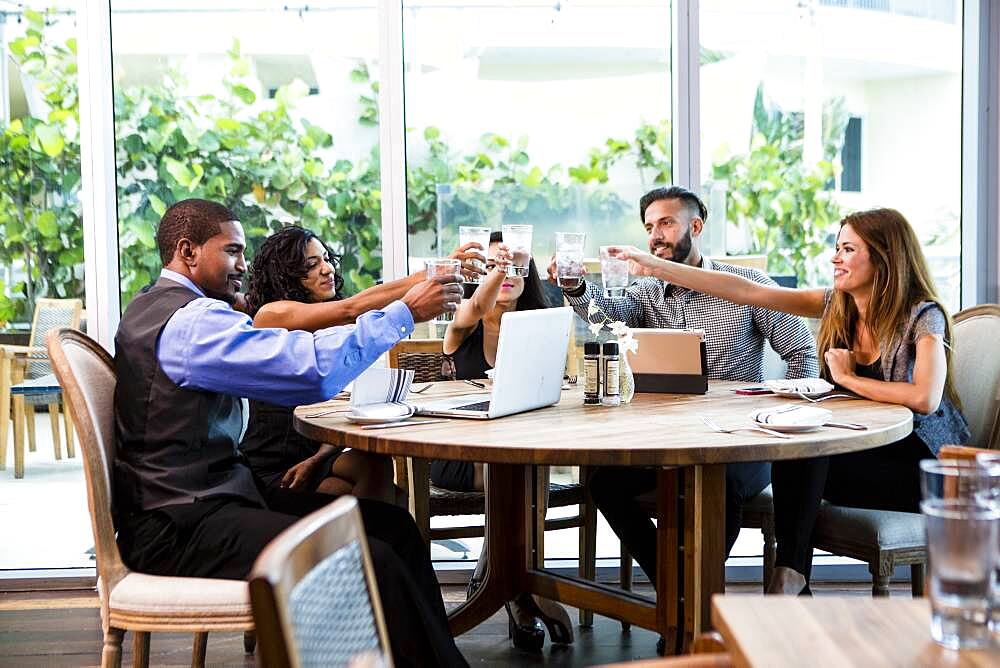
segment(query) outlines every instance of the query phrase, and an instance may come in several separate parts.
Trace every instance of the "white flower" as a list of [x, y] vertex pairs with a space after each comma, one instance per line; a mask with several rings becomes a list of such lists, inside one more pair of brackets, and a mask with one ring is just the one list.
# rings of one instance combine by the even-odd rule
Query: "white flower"
[[623, 322], [619, 321], [615, 321], [608, 325], [609, 329], [613, 335], [620, 338], [628, 332], [630, 332], [629, 327]]
[[638, 341], [634, 339], [630, 330], [629, 330], [624, 337], [619, 339], [619, 345], [623, 352], [626, 351], [634, 354], [637, 353], [638, 347]]
[[603, 328], [603, 323], [590, 323], [588, 326], [591, 332], [594, 336], [598, 336]]
[[588, 305], [588, 316], [592, 316], [600, 312], [600, 307], [596, 304], [595, 300], [591, 299]]

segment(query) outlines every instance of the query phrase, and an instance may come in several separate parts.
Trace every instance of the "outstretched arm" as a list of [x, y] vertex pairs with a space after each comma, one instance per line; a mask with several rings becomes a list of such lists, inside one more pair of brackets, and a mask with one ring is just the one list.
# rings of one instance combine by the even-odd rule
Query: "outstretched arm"
[[610, 252], [619, 258], [629, 260], [631, 274], [641, 276], [652, 276], [660, 280], [718, 297], [737, 304], [754, 305], [802, 316], [818, 318], [823, 315], [825, 289], [794, 289], [758, 283], [730, 273], [694, 267], [681, 263], [664, 260], [630, 245], [611, 248]]
[[456, 313], [455, 318], [447, 327], [443, 344], [443, 351], [449, 355], [455, 352], [466, 338], [474, 331], [480, 320], [493, 310], [507, 275], [507, 268], [510, 264], [509, 248], [502, 244], [498, 248], [495, 268], [487, 272], [486, 276], [476, 289], [471, 298], [463, 302]]

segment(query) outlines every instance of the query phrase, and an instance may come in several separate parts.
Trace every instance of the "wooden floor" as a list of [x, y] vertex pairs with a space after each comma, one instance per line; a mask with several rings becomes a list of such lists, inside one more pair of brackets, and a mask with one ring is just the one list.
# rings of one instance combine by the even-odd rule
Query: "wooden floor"
[[[86, 590], [37, 593], [0, 593], [0, 666], [96, 666], [100, 661], [101, 634], [96, 595]], [[458, 646], [472, 666], [586, 666], [655, 656], [656, 635], [634, 627], [630, 633], [622, 633], [618, 622], [597, 615], [592, 629], [575, 628], [576, 640], [570, 647], [551, 646], [548, 641], [540, 654], [533, 654], [513, 649], [507, 637], [507, 619], [502, 610], [476, 629], [458, 638]], [[191, 636], [186, 634], [152, 634], [149, 663], [154, 666], [190, 666]], [[214, 633], [208, 637], [207, 664], [215, 666], [255, 666], [254, 657], [243, 654], [241, 633]], [[870, 583], [814, 584], [812, 588], [815, 595], [847, 595], [870, 596]], [[445, 586], [442, 591], [449, 609], [464, 600], [465, 587]], [[729, 594], [760, 593], [759, 585], [729, 585]], [[910, 596], [908, 585], [893, 586], [893, 596]], [[123, 665], [131, 665], [130, 638], [127, 634]], [[638, 589], [648, 595], [652, 593], [648, 587]]]

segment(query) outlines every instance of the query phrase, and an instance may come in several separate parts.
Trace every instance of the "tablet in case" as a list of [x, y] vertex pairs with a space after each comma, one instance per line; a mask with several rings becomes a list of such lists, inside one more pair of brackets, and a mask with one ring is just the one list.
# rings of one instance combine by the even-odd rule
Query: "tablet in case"
[[707, 355], [703, 330], [677, 329], [640, 329], [632, 329], [633, 337], [638, 341], [638, 351], [626, 353], [635, 378], [636, 392], [703, 394], [708, 390], [707, 367]]

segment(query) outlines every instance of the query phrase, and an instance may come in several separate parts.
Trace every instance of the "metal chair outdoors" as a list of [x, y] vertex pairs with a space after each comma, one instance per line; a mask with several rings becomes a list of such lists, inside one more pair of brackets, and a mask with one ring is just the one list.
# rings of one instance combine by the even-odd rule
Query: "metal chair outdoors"
[[[7, 449], [7, 422], [13, 418], [14, 478], [24, 478], [24, 444], [26, 431], [29, 451], [36, 451], [35, 420], [34, 405], [47, 405], [50, 419], [55, 460], [62, 459], [59, 426], [61, 394], [60, 388], [47, 381], [52, 375], [44, 345], [48, 331], [64, 327], [79, 329], [82, 313], [82, 301], [78, 299], [42, 299], [36, 301], [29, 346], [0, 345], [0, 470], [6, 469]], [[63, 410], [67, 457], [75, 457], [71, 411]]]
[[[426, 541], [453, 539], [484, 536], [485, 527], [481, 524], [434, 528], [430, 527], [430, 518], [436, 516], [481, 515], [485, 513], [485, 494], [481, 492], [458, 492], [437, 487], [430, 483], [429, 461], [396, 457], [397, 483], [408, 491], [410, 509], [420, 530]], [[595, 579], [596, 574], [596, 509], [582, 484], [565, 484], [550, 483], [548, 489], [548, 508], [578, 505], [580, 511], [573, 517], [545, 520], [543, 508], [537, 509], [539, 526], [544, 521], [545, 531], [580, 527], [579, 570], [581, 578]], [[414, 383], [443, 381], [441, 370], [446, 358], [442, 351], [443, 341], [438, 339], [401, 341], [389, 351], [389, 366], [393, 368], [406, 368], [415, 370]], [[580, 623], [584, 626], [592, 625], [592, 611], [580, 610]], [[581, 480], [586, 480], [586, 470], [581, 470]]]
[[[909, 565], [911, 569], [911, 589], [914, 596], [923, 596], [926, 555], [924, 520], [920, 514], [841, 507], [823, 502], [814, 532], [814, 547], [838, 555], [851, 557], [868, 563], [873, 582], [873, 596], [889, 596], [889, 580], [897, 565]], [[1000, 337], [1000, 305], [987, 304], [964, 309], [955, 315], [952, 373], [972, 435], [970, 445], [993, 449], [997, 447], [1000, 412], [1000, 357], [988, 353]], [[747, 523], [748, 514], [765, 526], [765, 573], [770, 573], [774, 563], [773, 505], [770, 486], [744, 509], [744, 527]]]
[[276, 537], [257, 558], [250, 576], [250, 592], [260, 645], [261, 664], [274, 668], [294, 666], [344, 667], [360, 655], [374, 653], [387, 666], [393, 665], [377, 587], [357, 500], [343, 497], [303, 518]]
[[220, 579], [156, 576], [132, 572], [123, 564], [116, 540], [112, 518], [111, 469], [115, 454], [114, 398], [116, 378], [112, 359], [99, 344], [77, 330], [61, 329], [50, 332], [47, 340], [49, 357], [68, 404], [72, 406], [81, 447], [89, 508], [94, 537], [103, 637], [102, 667], [120, 666], [124, 632], [133, 631], [133, 661], [136, 666], [148, 666], [149, 634], [154, 631], [195, 633], [191, 665], [204, 666], [208, 631], [244, 631], [244, 647], [251, 654], [255, 643], [249, 593], [246, 582]]

